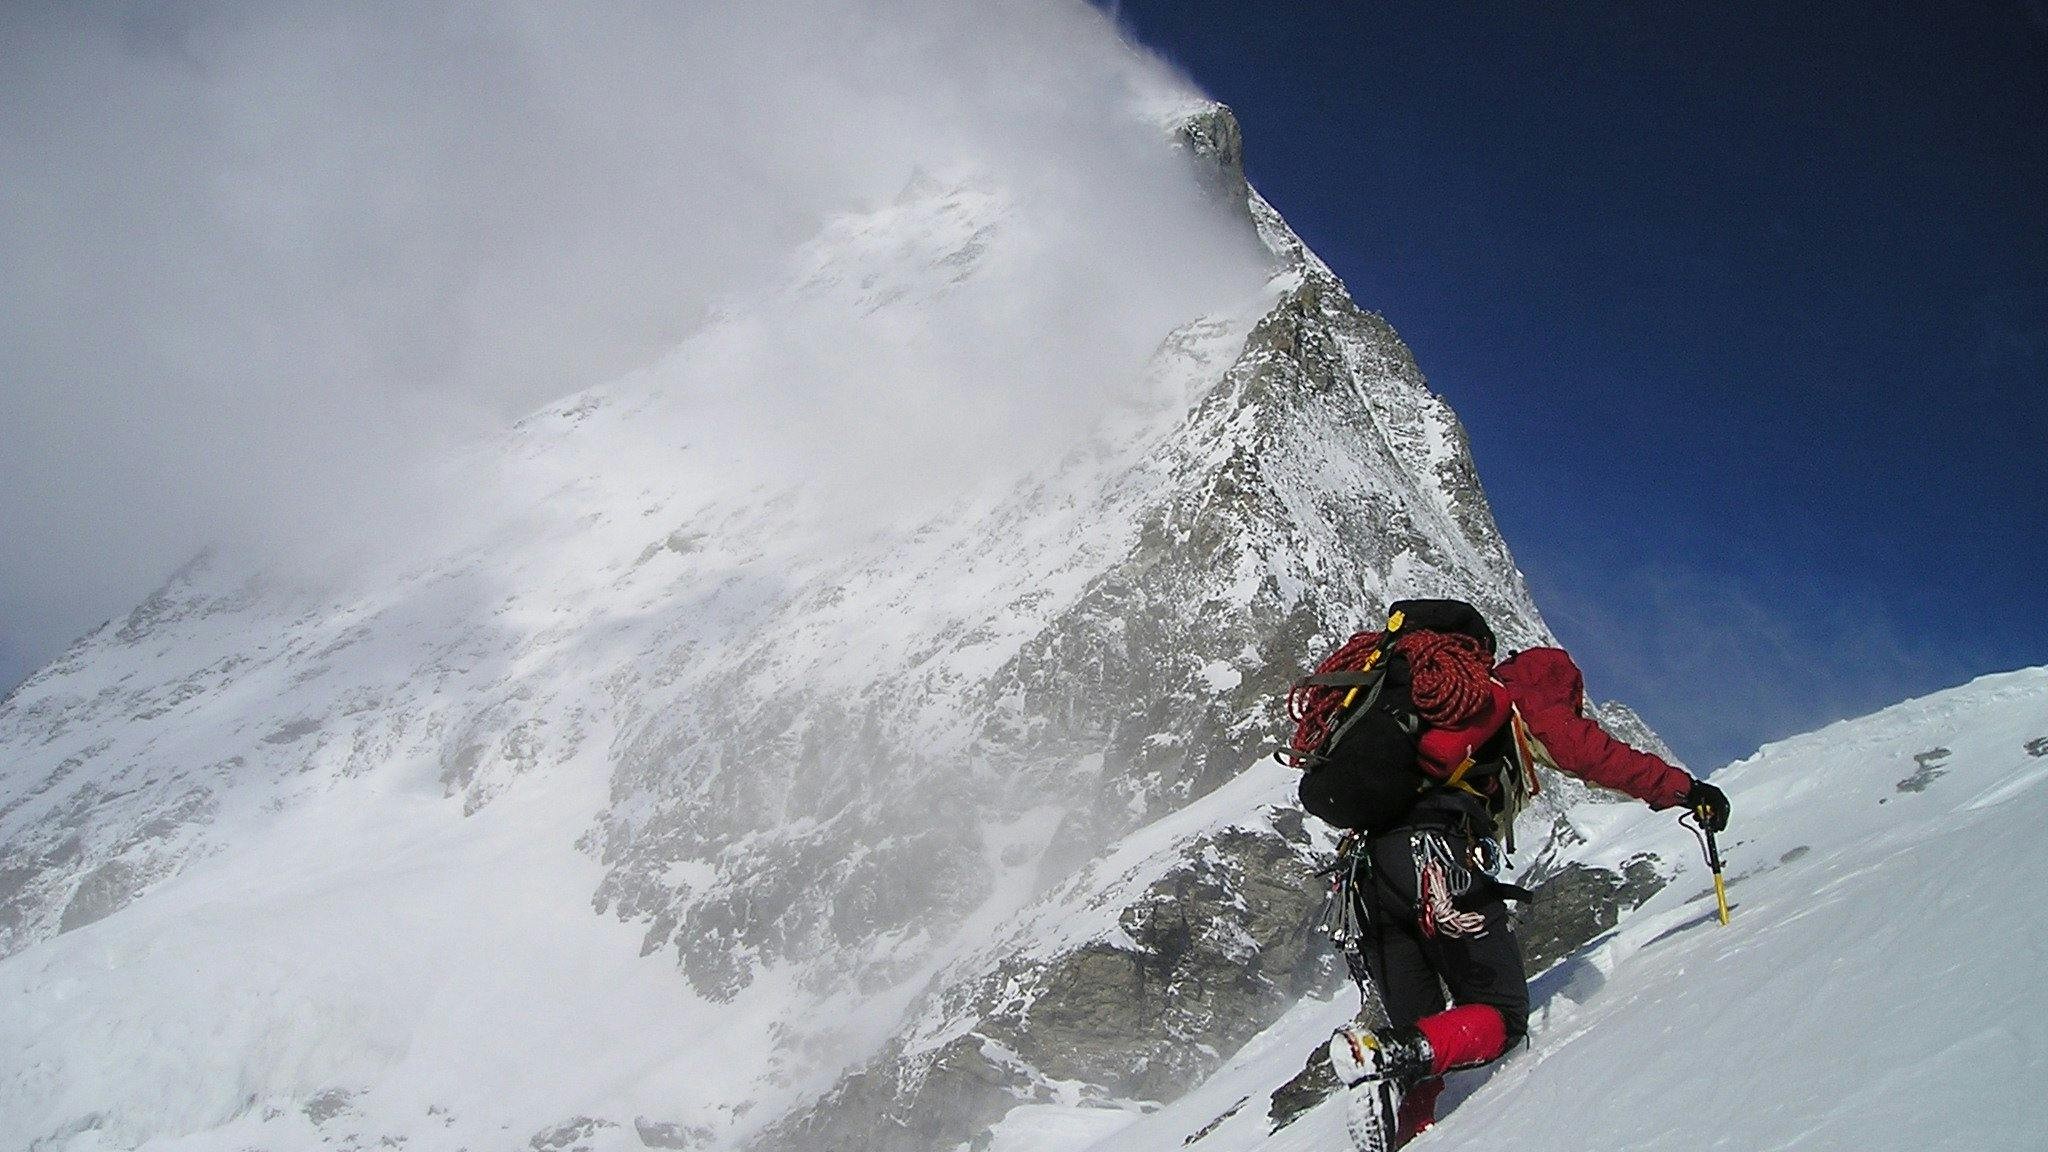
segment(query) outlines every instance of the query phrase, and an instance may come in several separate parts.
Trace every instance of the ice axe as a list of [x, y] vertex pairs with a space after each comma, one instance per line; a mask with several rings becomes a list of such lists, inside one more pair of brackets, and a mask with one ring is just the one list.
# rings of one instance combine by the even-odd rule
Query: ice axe
[[1727, 898], [1722, 861], [1714, 831], [1703, 810], [1693, 809], [1681, 818], [1681, 822], [1687, 825], [1701, 841], [1707, 864], [1712, 874], [1720, 924], [1726, 926], [1730, 921], [1730, 909]]

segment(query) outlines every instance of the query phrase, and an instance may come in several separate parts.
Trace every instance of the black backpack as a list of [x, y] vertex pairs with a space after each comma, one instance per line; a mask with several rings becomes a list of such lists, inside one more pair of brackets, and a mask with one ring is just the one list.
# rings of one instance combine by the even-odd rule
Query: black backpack
[[[1317, 673], [1297, 682], [1290, 694], [1290, 706], [1300, 721], [1293, 744], [1278, 754], [1283, 761], [1305, 769], [1298, 794], [1304, 810], [1337, 827], [1374, 833], [1396, 827], [1423, 794], [1444, 783], [1424, 770], [1416, 745], [1425, 725], [1411, 701], [1408, 661], [1394, 645], [1400, 637], [1419, 630], [1472, 636], [1490, 653], [1495, 649], [1495, 637], [1477, 608], [1460, 600], [1403, 600], [1390, 605], [1387, 626], [1369, 650], [1358, 646], [1371, 635], [1354, 636], [1349, 654], [1340, 648]], [[1343, 655], [1357, 668], [1328, 668]]]

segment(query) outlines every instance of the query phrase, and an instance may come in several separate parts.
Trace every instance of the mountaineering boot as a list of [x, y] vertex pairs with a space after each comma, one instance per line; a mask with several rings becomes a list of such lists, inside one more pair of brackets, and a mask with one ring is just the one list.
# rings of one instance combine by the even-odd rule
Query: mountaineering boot
[[1355, 1152], [1395, 1152], [1405, 1140], [1398, 1123], [1402, 1101], [1400, 1090], [1391, 1080], [1369, 1077], [1346, 1089], [1345, 1118], [1346, 1130]]
[[1434, 1054], [1427, 1038], [1419, 1029], [1412, 1027], [1386, 1028], [1375, 1031], [1358, 1022], [1336, 1030], [1328, 1046], [1332, 1069], [1347, 1087], [1369, 1078], [1388, 1080], [1403, 1090], [1434, 1074]]
[[1390, 1152], [1402, 1142], [1400, 1116], [1405, 1093], [1434, 1074], [1434, 1055], [1425, 1034], [1413, 1027], [1373, 1030], [1355, 1023], [1335, 1031], [1328, 1047], [1333, 1071], [1347, 1087], [1346, 1128], [1357, 1152]]

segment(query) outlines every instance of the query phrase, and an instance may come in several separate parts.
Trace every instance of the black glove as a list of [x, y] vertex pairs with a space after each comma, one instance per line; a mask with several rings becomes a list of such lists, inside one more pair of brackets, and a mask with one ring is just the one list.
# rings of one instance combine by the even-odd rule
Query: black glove
[[1684, 801], [1684, 806], [1692, 812], [1704, 827], [1717, 833], [1726, 829], [1729, 816], [1729, 801], [1724, 792], [1714, 785], [1703, 780], [1695, 779]]

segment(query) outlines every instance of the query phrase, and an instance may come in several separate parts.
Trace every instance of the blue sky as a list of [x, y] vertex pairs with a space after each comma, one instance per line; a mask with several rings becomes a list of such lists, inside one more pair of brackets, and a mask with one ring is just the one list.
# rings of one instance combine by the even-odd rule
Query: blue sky
[[1988, 672], [2048, 661], [2048, 4], [1598, 4], [1556, 6], [1128, 0], [1114, 9], [1135, 38], [1168, 56], [1241, 116], [1251, 178], [1368, 306], [1384, 313], [1467, 424], [1495, 512], [1553, 626], [1586, 666], [1595, 693], [1629, 699], [1698, 767], [1712, 767], [1774, 739]]

